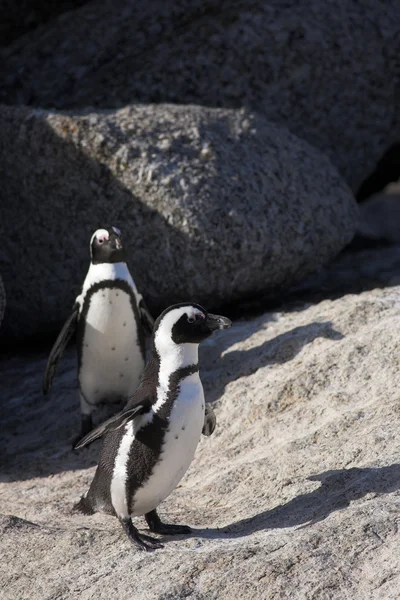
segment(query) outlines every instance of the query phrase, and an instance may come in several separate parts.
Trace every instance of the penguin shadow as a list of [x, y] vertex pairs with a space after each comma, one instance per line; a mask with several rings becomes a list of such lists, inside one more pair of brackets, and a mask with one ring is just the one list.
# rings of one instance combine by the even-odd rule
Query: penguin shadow
[[[400, 489], [400, 464], [393, 464], [389, 466], [372, 468], [353, 468], [328, 471], [308, 477], [309, 481], [318, 481], [322, 484], [314, 491], [297, 496], [287, 503], [259, 513], [251, 517], [235, 521], [221, 528], [193, 528], [191, 536], [209, 539], [223, 538], [227, 539], [244, 537], [264, 530], [281, 529], [296, 527], [301, 529], [309, 527], [326, 519], [331, 513], [348, 508], [351, 502], [362, 498], [369, 494], [381, 495], [390, 493]], [[170, 541], [169, 537], [164, 541]]]
[[262, 323], [258, 321], [243, 328], [242, 337], [227, 338], [226, 343], [221, 337], [221, 343], [216, 346], [210, 346], [204, 349], [204, 365], [202, 365], [202, 378], [207, 402], [214, 402], [222, 396], [227, 385], [232, 382], [242, 377], [251, 375], [261, 368], [267, 365], [283, 364], [293, 359], [304, 347], [318, 338], [324, 338], [334, 340], [340, 340], [344, 338], [343, 334], [335, 329], [331, 321], [315, 322], [297, 327], [266, 341], [261, 345], [245, 350], [237, 350], [229, 351], [229, 347], [246, 338], [259, 329]]

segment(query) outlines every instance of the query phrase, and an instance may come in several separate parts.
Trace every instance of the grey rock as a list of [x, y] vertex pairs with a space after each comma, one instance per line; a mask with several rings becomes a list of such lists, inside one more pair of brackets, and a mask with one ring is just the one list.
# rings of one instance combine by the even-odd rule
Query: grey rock
[[66, 109], [83, 107], [114, 108], [138, 102], [192, 104], [231, 108], [246, 106], [287, 127], [329, 156], [355, 191], [371, 171], [388, 146], [400, 138], [398, 102], [399, 90], [399, 29], [400, 9], [398, 0], [388, 0], [383, 4], [374, 0], [287, 1], [275, 0], [176, 0], [172, 3], [161, 0], [96, 0], [63, 16], [12, 44], [2, 52], [3, 68], [0, 101], [10, 104], [18, 103], [50, 108]]
[[32, 109], [3, 107], [0, 112], [0, 177], [3, 195], [0, 224], [3, 245], [0, 266], [8, 292], [8, 335], [20, 337], [53, 331], [68, 314], [88, 266], [88, 242], [93, 231], [105, 224], [118, 225], [123, 232], [129, 251], [129, 262], [135, 281], [156, 313], [173, 302], [191, 299], [211, 307], [259, 293], [276, 294], [329, 260], [352, 238], [356, 225], [357, 207], [350, 191], [328, 159], [306, 143], [247, 111], [171, 105], [138, 106], [111, 112], [69, 115]]
[[[268, 313], [252, 320], [236, 322], [232, 329], [206, 342], [201, 353], [201, 371], [207, 399], [214, 401], [218, 427], [211, 437], [202, 439], [188, 475], [162, 506], [159, 513], [171, 522], [190, 524], [195, 530], [191, 537], [165, 538], [165, 549], [146, 555], [135, 552], [115, 518], [99, 514], [87, 518], [70, 510], [92, 478], [98, 454], [98, 446], [79, 454], [70, 451], [70, 441], [79, 420], [78, 401], [74, 395], [75, 357], [69, 352], [56, 384], [57, 402], [43, 402], [39, 389], [44, 356], [16, 357], [0, 363], [4, 449], [0, 488], [1, 505], [0, 580], [3, 600], [56, 598], [83, 599], [177, 600], [189, 597], [198, 600], [244, 598], [279, 600], [286, 598], [296, 600], [395, 600], [400, 589], [400, 524], [399, 406], [400, 286], [321, 302]], [[144, 520], [136, 519], [135, 524], [144, 529]]]

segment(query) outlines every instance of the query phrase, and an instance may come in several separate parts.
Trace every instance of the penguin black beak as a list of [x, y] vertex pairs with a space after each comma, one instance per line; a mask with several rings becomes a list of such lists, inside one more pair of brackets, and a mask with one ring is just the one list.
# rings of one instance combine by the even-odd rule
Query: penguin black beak
[[231, 327], [232, 323], [229, 319], [223, 316], [208, 313], [206, 319], [206, 324], [209, 330], [213, 331], [219, 329], [226, 329]]
[[110, 237], [111, 248], [115, 250], [119, 250], [123, 247], [120, 239], [117, 235], [113, 234]]

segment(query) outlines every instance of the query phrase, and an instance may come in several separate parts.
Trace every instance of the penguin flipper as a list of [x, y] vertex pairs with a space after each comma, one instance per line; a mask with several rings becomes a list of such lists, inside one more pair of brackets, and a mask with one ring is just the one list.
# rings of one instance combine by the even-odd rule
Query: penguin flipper
[[143, 298], [141, 298], [138, 305], [140, 314], [141, 321], [143, 328], [148, 335], [151, 336], [154, 326], [154, 319], [151, 314]]
[[202, 432], [202, 434], [206, 436], [210, 436], [214, 431], [216, 426], [216, 416], [213, 409], [210, 404], [205, 404], [205, 414], [203, 427]]
[[95, 428], [80, 440], [74, 447], [74, 449], [79, 449], [90, 444], [95, 440], [101, 437], [106, 433], [116, 430], [123, 426], [129, 421], [131, 420], [140, 413], [147, 410], [147, 403], [144, 401], [139, 404], [137, 404], [133, 407], [124, 410], [118, 413]]
[[43, 379], [42, 386], [43, 394], [47, 394], [50, 389], [59, 361], [68, 343], [75, 332], [79, 310], [79, 305], [77, 302], [73, 308], [72, 312], [66, 321], [53, 346], [47, 361], [45, 372]]

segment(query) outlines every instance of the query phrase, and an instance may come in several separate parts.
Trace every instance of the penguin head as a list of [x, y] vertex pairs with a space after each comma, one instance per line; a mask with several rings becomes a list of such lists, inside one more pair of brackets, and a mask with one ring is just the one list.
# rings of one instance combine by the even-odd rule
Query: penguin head
[[184, 344], [198, 344], [205, 340], [217, 329], [225, 329], [231, 327], [232, 323], [228, 318], [222, 316], [209, 313], [200, 305], [191, 303], [182, 303], [173, 305], [166, 309], [158, 318], [155, 323], [153, 332], [155, 348], [160, 351], [164, 345], [166, 348], [172, 341], [174, 345]]
[[98, 229], [93, 235], [90, 242], [90, 248], [92, 264], [111, 263], [126, 262], [126, 252], [121, 239], [121, 233], [119, 229], [115, 227], [111, 227], [106, 229]]

